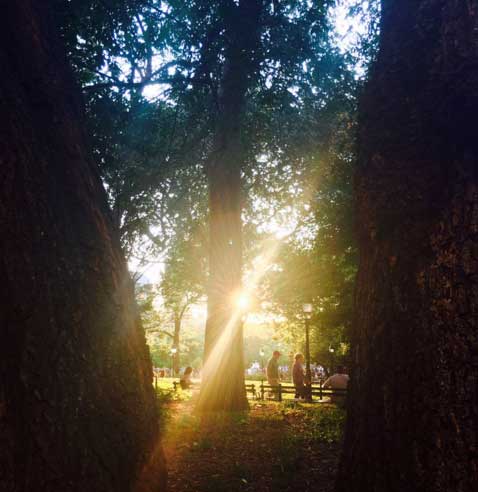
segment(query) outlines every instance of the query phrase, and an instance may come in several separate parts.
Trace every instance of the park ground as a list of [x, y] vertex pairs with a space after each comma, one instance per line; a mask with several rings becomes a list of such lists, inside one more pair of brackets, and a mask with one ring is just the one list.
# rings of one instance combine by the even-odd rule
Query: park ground
[[172, 492], [229, 492], [310, 491], [325, 492], [332, 491], [340, 452], [344, 412], [332, 404], [304, 404], [288, 401], [281, 403], [265, 401], [250, 400], [250, 412], [203, 418], [194, 414], [194, 392], [173, 392], [160, 388], [158, 392], [162, 405], [163, 421], [165, 425], [163, 442], [169, 470], [168, 489]]

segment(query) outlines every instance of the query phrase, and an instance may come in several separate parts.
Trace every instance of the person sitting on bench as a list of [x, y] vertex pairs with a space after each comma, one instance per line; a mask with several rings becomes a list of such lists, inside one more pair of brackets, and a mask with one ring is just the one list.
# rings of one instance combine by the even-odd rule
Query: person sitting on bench
[[[335, 389], [342, 390], [346, 390], [348, 385], [349, 380], [349, 376], [345, 372], [343, 366], [337, 366], [336, 373], [329, 377], [323, 384], [323, 388], [329, 388], [333, 390]], [[331, 401], [337, 403], [343, 403], [345, 394], [344, 396], [343, 392], [338, 392], [338, 394], [332, 394]]]
[[185, 370], [183, 374], [180, 379], [180, 383], [179, 383], [182, 389], [188, 389], [192, 384], [192, 383], [191, 379], [193, 370], [192, 367], [188, 366]]

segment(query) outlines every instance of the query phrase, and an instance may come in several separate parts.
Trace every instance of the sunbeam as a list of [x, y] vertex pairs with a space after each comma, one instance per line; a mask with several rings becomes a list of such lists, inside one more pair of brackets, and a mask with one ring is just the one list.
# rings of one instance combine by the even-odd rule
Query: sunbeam
[[[243, 320], [251, 303], [252, 296], [256, 290], [259, 283], [269, 269], [278, 253], [280, 247], [280, 243], [277, 239], [272, 242], [268, 241], [264, 246], [264, 250], [260, 256], [260, 261], [257, 262], [257, 267], [247, 284], [240, 292], [235, 294], [231, 302], [233, 310], [231, 315], [224, 327], [221, 334], [215, 343], [203, 367], [202, 381], [207, 381], [215, 375], [223, 373], [225, 368], [230, 362], [230, 354], [237, 336], [242, 336], [242, 328]], [[229, 391], [230, 385], [225, 385], [220, 388], [211, 385], [203, 384], [198, 402], [198, 408], [208, 407], [205, 403], [211, 400], [214, 393], [221, 390], [225, 392]], [[223, 394], [226, 399], [231, 395]]]

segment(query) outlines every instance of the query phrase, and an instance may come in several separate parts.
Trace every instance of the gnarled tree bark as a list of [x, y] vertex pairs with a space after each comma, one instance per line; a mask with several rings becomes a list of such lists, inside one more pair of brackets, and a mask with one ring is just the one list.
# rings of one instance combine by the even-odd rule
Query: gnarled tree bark
[[352, 353], [354, 361], [344, 451], [337, 486], [339, 492], [449, 491], [470, 492], [478, 487], [478, 245], [478, 136], [476, 130], [478, 107], [478, 2], [457, 0], [382, 0], [382, 18], [379, 54], [362, 101], [360, 122], [359, 165], [356, 190], [361, 255], [356, 298], [356, 315]]
[[81, 127], [80, 106], [60, 42], [48, 18], [48, 1], [18, 0], [2, 3], [0, 38], [0, 104], [2, 117], [0, 123], [0, 224], [2, 235], [0, 242], [0, 333], [0, 490], [5, 491], [115, 491], [148, 490], [146, 470], [157, 491], [164, 478], [161, 449], [158, 445], [158, 423], [153, 390], [150, 358], [135, 306], [132, 286], [117, 236], [112, 227], [104, 191], [96, 169], [90, 161]]

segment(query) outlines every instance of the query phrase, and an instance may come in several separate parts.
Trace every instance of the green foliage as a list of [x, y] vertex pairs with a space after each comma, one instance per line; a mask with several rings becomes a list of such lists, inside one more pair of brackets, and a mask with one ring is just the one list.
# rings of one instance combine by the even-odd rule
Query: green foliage
[[[101, 167], [127, 254], [141, 259], [150, 257], [171, 247], [169, 240], [179, 229], [184, 230], [191, 215], [201, 216], [205, 209], [205, 183], [200, 170], [206, 158], [215, 123], [217, 92], [228, 42], [224, 27], [238, 20], [233, 2], [196, 0], [189, 2], [146, 0], [120, 0], [104, 2], [85, 0], [59, 4], [58, 11], [72, 62], [85, 91], [94, 149]], [[328, 130], [328, 113], [349, 100], [354, 84], [342, 55], [330, 42], [328, 14], [332, 1], [311, 2], [294, 0], [283, 2], [265, 2], [261, 22], [260, 44], [253, 49], [255, 73], [248, 96], [243, 131], [246, 154], [245, 178], [249, 189], [249, 207], [255, 207], [254, 200], [262, 195], [272, 202], [275, 188], [279, 206], [282, 201], [281, 192], [303, 167], [305, 159], [315, 154]], [[256, 160], [263, 154], [273, 165], [270, 172], [281, 177], [266, 187], [256, 174]], [[163, 92], [156, 100], [144, 99], [148, 87], [161, 87]], [[292, 176], [280, 176], [283, 169], [294, 165]]]
[[114, 218], [119, 229], [126, 254], [130, 258], [149, 260], [156, 255], [169, 250], [177, 230], [188, 230], [198, 218], [203, 218], [205, 213], [204, 201], [206, 186], [200, 166], [185, 159], [182, 139], [183, 135], [175, 131], [175, 126], [182, 126], [180, 110], [160, 101], [152, 104], [143, 99], [130, 100], [108, 91], [104, 94], [93, 94], [87, 99], [88, 119], [94, 153], [101, 166], [102, 175], [107, 187]]
[[198, 225], [194, 234], [173, 237], [172, 247], [169, 251], [165, 263], [165, 268], [160, 282], [157, 286], [150, 284], [137, 286], [137, 298], [153, 362], [156, 367], [169, 367], [171, 363], [171, 347], [176, 344], [179, 349], [180, 359], [180, 367], [190, 365], [199, 369], [202, 352], [202, 337], [192, 336], [191, 330], [184, 332], [183, 322], [188, 319], [188, 310], [204, 296], [204, 283], [206, 276], [206, 259], [203, 232], [205, 227]]
[[[170, 365], [171, 321], [183, 317], [189, 306], [203, 296], [207, 272], [207, 180], [203, 171], [217, 122], [219, 85], [229, 44], [226, 27], [241, 20], [234, 1], [182, 0], [74, 0], [57, 3], [57, 11], [70, 60], [84, 92], [93, 153], [99, 165], [126, 255], [139, 268], [153, 259], [165, 262], [164, 276], [154, 295], [163, 297], [163, 308], [145, 305], [141, 308], [155, 365]], [[303, 342], [303, 322], [298, 317], [303, 302], [312, 302], [315, 308], [311, 323], [314, 360], [332, 365], [330, 347], [338, 354], [346, 352], [351, 316], [353, 284], [357, 259], [353, 237], [352, 188], [356, 94], [360, 85], [353, 68], [374, 55], [378, 28], [378, 1], [353, 3], [350, 13], [367, 20], [370, 30], [353, 53], [342, 53], [331, 33], [330, 10], [335, 1], [286, 0], [281, 2], [265, 1], [260, 23], [260, 43], [252, 48], [250, 80], [241, 132], [245, 151], [244, 182], [244, 252], [247, 270], [254, 270], [253, 260], [274, 231], [270, 224], [287, 227], [291, 234], [283, 239], [278, 259], [260, 288], [259, 297], [266, 312], [285, 320], [278, 325], [278, 336], [297, 349]], [[191, 338], [192, 353], [181, 356], [190, 363], [201, 356], [196, 337]]]
[[158, 296], [158, 291], [153, 284], [136, 285], [136, 298], [138, 307], [150, 352], [151, 357], [154, 367], [170, 367], [171, 363], [170, 348], [171, 350], [171, 337], [165, 329], [166, 319], [166, 313], [158, 311], [155, 302]]
[[[313, 187], [305, 197], [299, 195], [295, 202], [295, 210], [301, 211], [296, 219], [298, 225], [293, 234], [284, 238], [274, 265], [265, 277], [262, 288], [262, 297], [267, 309], [280, 315], [285, 321], [276, 325], [280, 336], [289, 343], [303, 350], [304, 336], [303, 303], [312, 303], [314, 309], [311, 321], [311, 350], [313, 360], [329, 367], [340, 361], [344, 362], [352, 316], [353, 292], [357, 261], [353, 227], [352, 192], [352, 180], [354, 156], [353, 139], [354, 119], [352, 113], [336, 115], [335, 129], [323, 151], [310, 165], [309, 178], [312, 174]], [[334, 349], [333, 358], [329, 349]]]
[[[143, 313], [141, 318], [146, 319], [151, 315], [163, 320], [151, 328], [149, 324], [144, 324], [148, 343], [153, 364], [154, 367], [163, 368], [171, 368], [172, 361], [171, 354], [171, 348], [173, 344], [173, 323], [171, 320], [171, 312], [163, 309], [153, 308], [153, 314]], [[180, 339], [180, 352], [181, 356], [180, 363], [181, 367], [191, 366], [196, 369], [200, 368], [202, 364], [203, 344], [203, 331], [198, 329], [196, 325], [191, 326], [185, 322]]]
[[195, 228], [182, 236], [178, 234], [174, 239], [173, 246], [165, 262], [165, 270], [161, 278], [160, 288], [165, 307], [170, 309], [179, 317], [190, 305], [199, 301], [205, 292], [205, 283], [207, 267], [207, 232], [204, 224], [198, 223]]
[[351, 54], [354, 58], [354, 62], [365, 68], [375, 59], [378, 49], [378, 42], [380, 30], [380, 8], [381, 10], [380, 0], [351, 0], [349, 10], [349, 16], [354, 17], [358, 23], [367, 26], [365, 33], [361, 35], [353, 49]]

